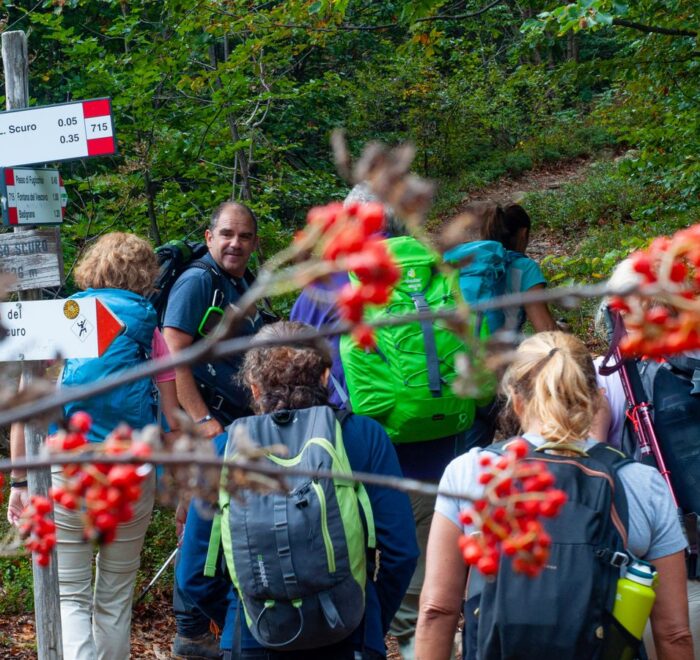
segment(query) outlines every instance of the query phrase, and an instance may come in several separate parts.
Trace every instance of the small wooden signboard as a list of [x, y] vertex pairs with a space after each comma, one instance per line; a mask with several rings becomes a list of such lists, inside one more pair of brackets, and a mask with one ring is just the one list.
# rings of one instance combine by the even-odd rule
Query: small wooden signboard
[[63, 285], [63, 262], [58, 227], [49, 229], [30, 230], [14, 233], [0, 233], [0, 273], [7, 273], [13, 278], [7, 287], [10, 291], [22, 291]]

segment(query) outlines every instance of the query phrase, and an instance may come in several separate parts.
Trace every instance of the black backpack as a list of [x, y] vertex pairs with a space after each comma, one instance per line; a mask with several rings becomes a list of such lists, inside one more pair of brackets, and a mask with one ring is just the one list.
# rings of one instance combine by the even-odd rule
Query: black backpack
[[155, 284], [153, 293], [149, 296], [149, 300], [156, 310], [160, 328], [162, 326], [169, 295], [173, 285], [179, 276], [187, 269], [191, 267], [198, 267], [211, 273], [213, 278], [221, 277], [213, 268], [200, 261], [208, 252], [208, 248], [204, 242], [199, 242], [175, 239], [157, 247], [155, 251], [159, 267], [159, 272]]
[[370, 500], [364, 485], [341, 478], [352, 473], [343, 438], [342, 425], [351, 413], [320, 406], [237, 419], [229, 428], [225, 456], [231, 460], [239, 455], [239, 442], [248, 437], [265, 449], [282, 445], [289, 452], [284, 459], [272, 452], [260, 460], [279, 467], [331, 471], [338, 475], [334, 480], [284, 475], [285, 492], [262, 492], [258, 489], [239, 489], [233, 496], [229, 491], [227, 470], [222, 471], [220, 498], [221, 515], [213, 524], [205, 575], [216, 575], [216, 566], [213, 560], [221, 540], [228, 570], [237, 590], [250, 633], [264, 647], [286, 651], [316, 649], [338, 643], [360, 626], [365, 611], [365, 589], [368, 576], [368, 555], [373, 557], [376, 544], [374, 521]]
[[[627, 562], [627, 500], [618, 476], [619, 469], [633, 460], [609, 446], [599, 442], [583, 456], [572, 457], [532, 451], [524, 460], [544, 461], [556, 480], [556, 487], [566, 492], [568, 500], [557, 517], [545, 520], [545, 528], [552, 538], [551, 552], [547, 565], [539, 576], [533, 578], [512, 571], [510, 558], [502, 555], [497, 577], [488, 583], [475, 569], [470, 571], [465, 609], [464, 658], [484, 660], [568, 660], [613, 657], [604, 642], [634, 643], [629, 639], [620, 640], [611, 615], [621, 566]], [[505, 443], [500, 443], [486, 450], [501, 454]]]
[[[671, 484], [679, 505], [684, 513], [700, 514], [700, 360], [680, 355], [662, 361], [637, 361], [636, 366], [647, 401], [652, 404], [653, 426], [663, 458], [670, 473]], [[632, 437], [633, 430], [627, 422], [626, 433]], [[629, 368], [628, 373], [634, 378], [634, 370]]]
[[[207, 243], [175, 239], [160, 246], [155, 250], [159, 268], [159, 273], [155, 283], [154, 292], [149, 296], [149, 300], [156, 310], [158, 317], [158, 325], [162, 328], [169, 295], [173, 285], [180, 275], [189, 268], [197, 268], [207, 271], [212, 278], [214, 286], [214, 297], [212, 302], [218, 298], [217, 291], [221, 291], [223, 287], [220, 283], [223, 276], [221, 272], [203, 260], [208, 252]], [[268, 299], [265, 298], [258, 303], [258, 311], [264, 323], [272, 323], [281, 320], [272, 309]], [[243, 278], [248, 288], [252, 285], [255, 279], [255, 275], [250, 269], [246, 269]], [[246, 289], [241, 286], [239, 292], [242, 296]], [[235, 280], [231, 279], [235, 286], [237, 286]]]

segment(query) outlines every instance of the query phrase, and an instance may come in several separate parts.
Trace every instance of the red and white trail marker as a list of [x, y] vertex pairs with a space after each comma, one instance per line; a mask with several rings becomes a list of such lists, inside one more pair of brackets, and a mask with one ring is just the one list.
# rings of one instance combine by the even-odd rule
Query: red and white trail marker
[[56, 105], [27, 108], [0, 113], [0, 167], [4, 167], [78, 159], [93, 156], [110, 155], [116, 153], [116, 145], [110, 99], [104, 98]]
[[104, 303], [97, 298], [84, 298], [76, 300], [58, 300], [0, 303], [0, 318], [7, 334], [0, 344], [0, 362], [10, 362], [28, 360], [48, 360], [58, 358], [93, 358], [101, 356], [124, 330], [125, 326]]

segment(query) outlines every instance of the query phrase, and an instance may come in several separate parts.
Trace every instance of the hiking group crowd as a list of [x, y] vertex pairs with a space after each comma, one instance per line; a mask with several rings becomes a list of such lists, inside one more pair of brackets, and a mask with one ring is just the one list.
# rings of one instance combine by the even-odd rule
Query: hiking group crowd
[[[328, 327], [340, 321], [334, 294], [357, 276], [342, 272], [312, 283], [300, 293], [287, 322], [254, 308], [235, 331], [255, 338], [246, 353], [183, 367], [65, 406], [65, 417], [84, 409], [94, 418], [89, 440], [100, 443], [122, 421], [137, 429], [160, 422], [167, 433], [178, 433], [180, 407], [220, 456], [233, 457], [246, 438], [273, 452], [284, 445], [287, 454], [268, 456], [279, 467], [334, 471], [336, 478], [285, 477], [286, 492], [221, 491], [218, 508], [196, 499], [181, 502], [175, 514], [178, 539], [173, 604], [177, 628], [171, 653], [178, 658], [365, 660], [386, 658], [385, 636], [395, 636], [402, 658], [451, 659], [460, 625], [463, 658], [659, 658], [690, 660], [700, 642], [700, 589], [697, 581], [698, 439], [700, 364], [691, 354], [658, 363], [594, 361], [582, 341], [560, 330], [545, 303], [531, 303], [473, 317], [476, 334], [518, 338], [527, 319], [535, 333], [520, 342], [500, 384], [500, 397], [462, 398], [452, 392], [457, 356], [469, 348], [444, 323], [431, 321], [379, 328], [374, 350], [363, 349], [348, 335], [310, 342], [303, 338], [309, 327]], [[208, 335], [230, 305], [235, 306], [255, 280], [248, 267], [258, 241], [257, 218], [246, 205], [226, 201], [213, 212], [203, 247], [179, 242], [156, 253], [146, 241], [127, 233], [106, 234], [90, 247], [75, 270], [76, 299], [100, 297], [126, 326], [102, 358], [64, 361], [60, 386], [88, 384], [151, 358], [182, 351]], [[473, 531], [459, 515], [469, 502], [447, 496], [409, 495], [384, 487], [354, 484], [341, 475], [358, 472], [439, 482], [442, 491], [479, 498], [485, 489], [479, 478], [483, 457], [502, 454], [509, 441], [494, 442], [499, 414], [508, 417], [532, 455], [544, 460], [569, 498], [560, 515], [546, 524], [553, 543], [544, 573], [534, 578], [512, 572], [504, 556], [497, 577], [487, 581], [466, 566], [457, 540]], [[456, 294], [473, 303], [547, 286], [538, 264], [526, 256], [531, 221], [522, 206], [481, 203], [465, 209], [472, 221], [461, 242], [442, 256], [459, 274], [453, 278], [438, 267], [441, 257], [405, 232], [399, 220], [386, 208], [385, 242], [402, 273], [388, 303], [370, 313], [389, 316], [454, 308]], [[82, 538], [81, 512], [55, 505], [63, 648], [67, 660], [128, 659], [132, 601], [140, 555], [156, 493], [156, 478], [151, 473], [130, 521], [119, 525], [114, 542], [99, 547], [93, 573], [93, 545]], [[655, 599], [645, 640], [614, 617], [617, 585], [631, 561], [653, 562]], [[623, 385], [633, 372], [638, 395], [654, 403], [654, 422], [675, 481], [640, 459], [640, 442], [625, 413], [635, 403]], [[7, 518], [16, 525], [28, 500], [25, 472], [13, 472]], [[357, 205], [373, 200], [367, 185], [358, 184], [344, 203]], [[12, 457], [24, 455], [22, 428], [12, 428]], [[636, 274], [625, 261], [614, 274], [620, 283], [633, 282]], [[603, 301], [600, 318], [620, 328], [625, 320], [608, 311]]]

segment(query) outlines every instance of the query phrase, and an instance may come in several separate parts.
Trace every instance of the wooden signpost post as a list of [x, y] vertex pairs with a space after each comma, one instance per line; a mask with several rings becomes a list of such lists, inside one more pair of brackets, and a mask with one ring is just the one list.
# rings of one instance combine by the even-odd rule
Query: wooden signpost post
[[[0, 214], [3, 224], [16, 227], [13, 234], [0, 234], [0, 271], [14, 275], [10, 289], [19, 292], [20, 302], [0, 305], [0, 314], [13, 335], [0, 344], [2, 360], [22, 360], [22, 385], [29, 386], [38, 373], [35, 361], [61, 353], [65, 357], [90, 357], [99, 355], [121, 330], [121, 323], [100, 302], [85, 303], [73, 318], [67, 318], [75, 309], [55, 311], [67, 301], [40, 301], [40, 288], [63, 284], [63, 267], [58, 229], [34, 230], [35, 225], [61, 223], [64, 214], [65, 193], [57, 170], [27, 168], [22, 166], [117, 153], [110, 99], [105, 98], [28, 108], [28, 53], [26, 35], [19, 30], [0, 34], [7, 112], [0, 113]], [[63, 658], [56, 554], [54, 550], [49, 567], [43, 568], [33, 561], [35, 618], [39, 660], [59, 660]], [[28, 471], [29, 494], [47, 495], [51, 480], [49, 469]], [[27, 456], [38, 456], [44, 437], [40, 430], [29, 422], [23, 426]], [[62, 321], [51, 321], [51, 315]]]
[[[63, 657], [56, 553], [54, 549], [49, 567], [43, 568], [32, 558], [35, 616], [38, 654], [39, 660], [59, 660]], [[28, 53], [26, 35], [19, 30], [1, 34], [1, 50], [5, 80], [6, 108], [10, 110], [27, 107], [28, 101]], [[52, 482], [49, 469], [28, 471], [29, 491], [31, 495], [38, 494], [46, 496]], [[44, 439], [41, 429], [27, 422], [24, 431], [27, 456], [38, 456]], [[28, 387], [38, 374], [38, 367], [30, 363], [22, 363], [22, 383]], [[31, 290], [19, 296], [23, 301], [38, 300], [40, 295], [38, 290]], [[21, 238], [21, 230], [15, 230], [17, 238]]]

